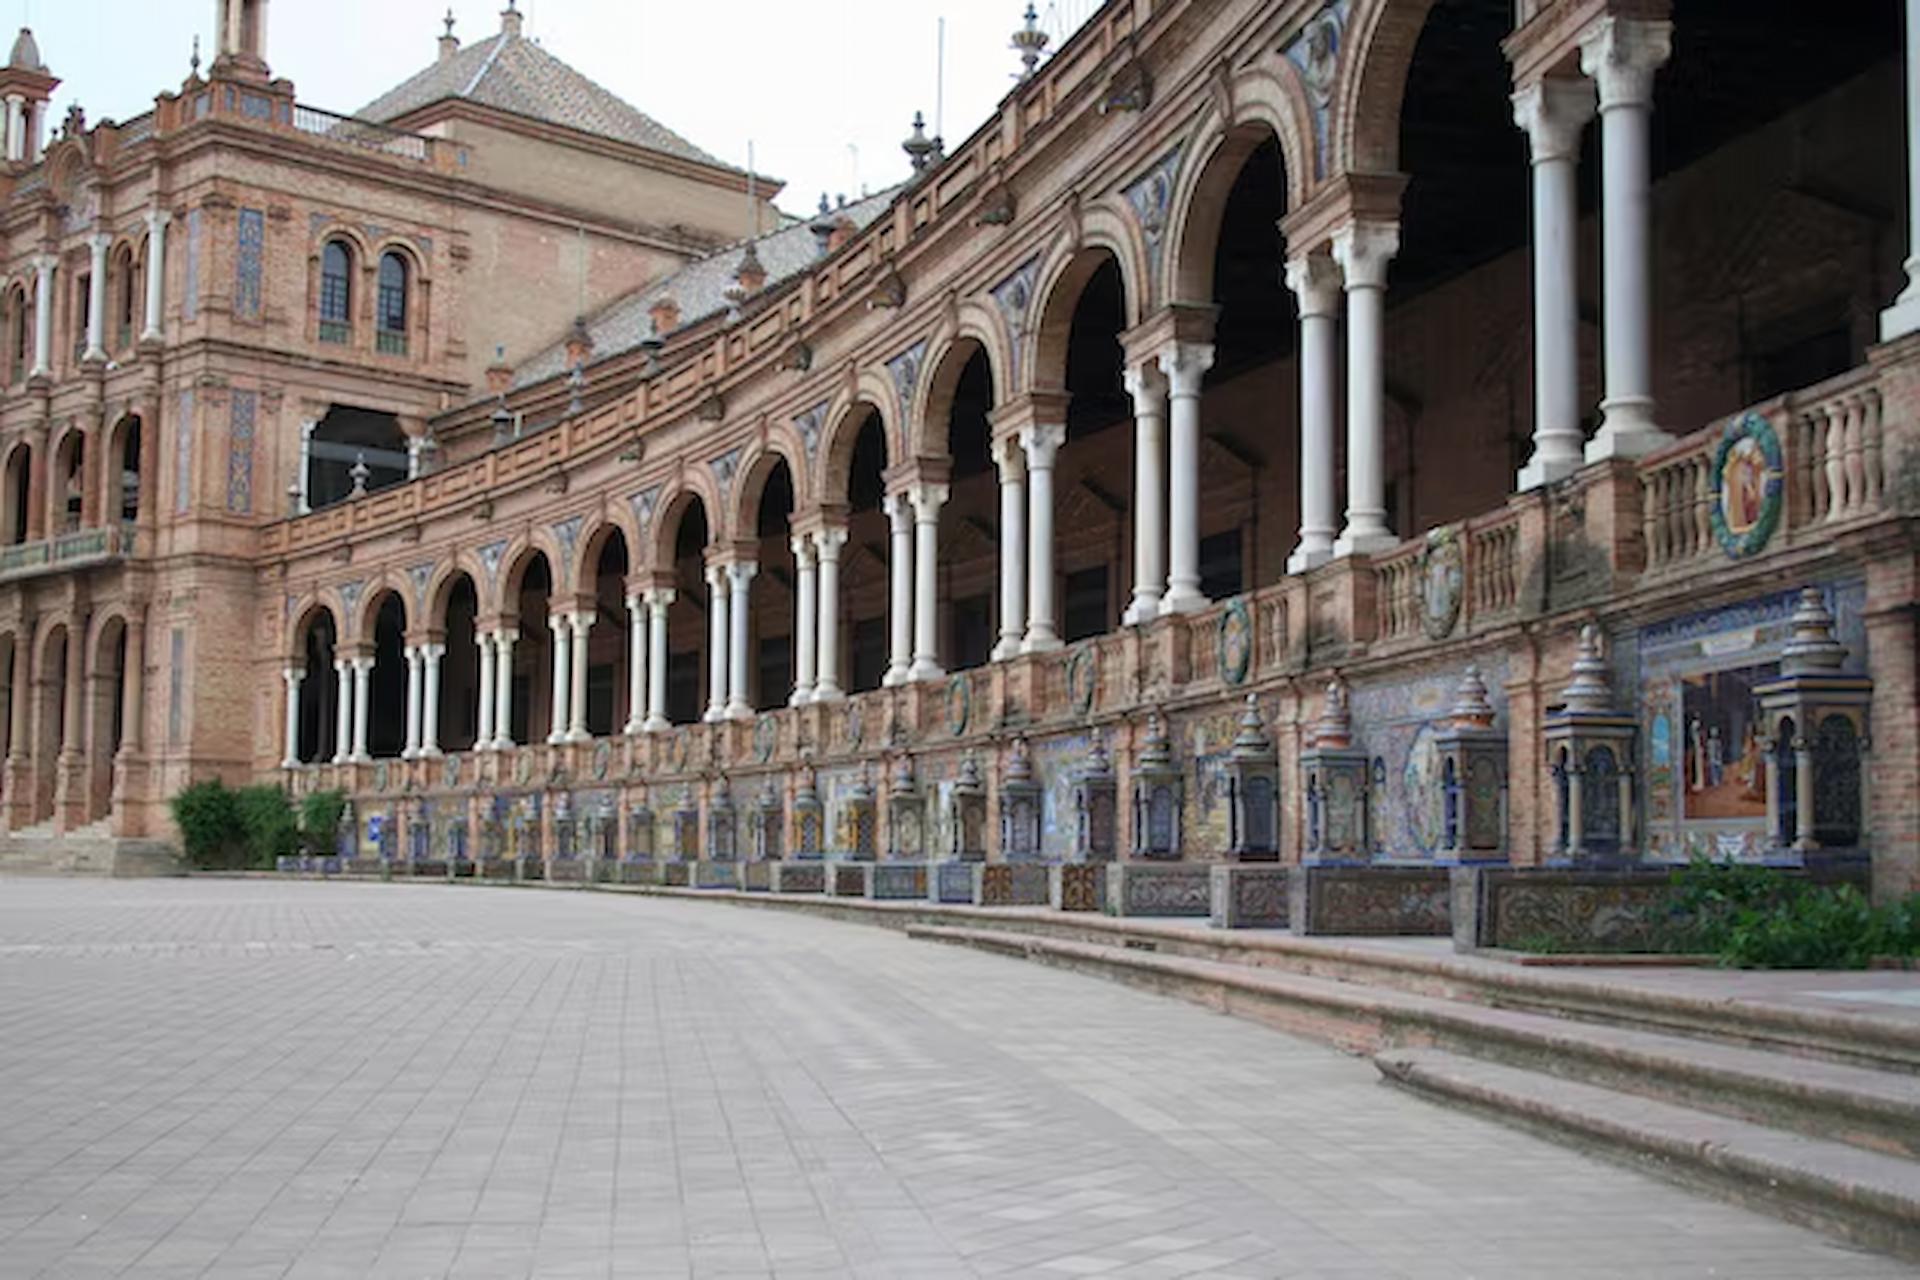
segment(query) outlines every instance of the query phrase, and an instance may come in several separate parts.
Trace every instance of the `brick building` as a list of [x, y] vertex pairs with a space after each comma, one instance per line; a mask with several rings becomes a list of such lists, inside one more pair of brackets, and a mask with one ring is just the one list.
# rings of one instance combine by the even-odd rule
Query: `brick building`
[[[1920, 888], [1920, 718], [1914, 689], [1920, 342], [1905, 119], [1914, 69], [1898, 0], [1817, 9], [1791, 0], [1111, 0], [954, 148], [920, 147], [902, 188], [798, 223], [748, 211], [746, 179], [602, 97], [505, 24], [349, 119], [312, 116], [267, 75], [247, 3], [219, 59], [144, 122], [82, 130], [12, 165], [8, 250], [45, 354], [7, 397], [3, 629], [14, 673], [5, 805], [12, 826], [164, 835], [166, 795], [209, 773], [348, 790], [357, 818], [346, 856], [437, 862], [728, 861], [762, 855], [1064, 861], [1253, 858], [1345, 865], [1674, 861], [1698, 853], [1798, 864], [1870, 862], [1880, 892]], [[75, 315], [123, 335], [121, 297], [164, 232], [168, 278], [121, 357], [88, 349]], [[44, 103], [47, 73], [17, 50], [6, 92]], [[650, 232], [614, 211], [660, 209]]]

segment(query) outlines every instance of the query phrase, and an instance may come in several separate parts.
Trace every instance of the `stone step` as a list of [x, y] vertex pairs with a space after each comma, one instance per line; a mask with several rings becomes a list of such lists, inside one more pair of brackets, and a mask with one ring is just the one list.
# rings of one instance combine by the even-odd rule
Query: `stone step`
[[1771, 1212], [1865, 1246], [1920, 1261], [1920, 1163], [1627, 1093], [1433, 1049], [1392, 1049], [1376, 1055], [1375, 1064], [1389, 1082], [1427, 1096], [1472, 1107], [1495, 1118], [1584, 1146], [1748, 1207]]
[[915, 926], [908, 936], [966, 945], [1115, 978], [1367, 1054], [1398, 1046], [1437, 1046], [1598, 1086], [1618, 1089], [1755, 1123], [1773, 1125], [1875, 1151], [1920, 1156], [1920, 1082], [1909, 1075], [1625, 1027], [1604, 1025], [1347, 981], [992, 929]]

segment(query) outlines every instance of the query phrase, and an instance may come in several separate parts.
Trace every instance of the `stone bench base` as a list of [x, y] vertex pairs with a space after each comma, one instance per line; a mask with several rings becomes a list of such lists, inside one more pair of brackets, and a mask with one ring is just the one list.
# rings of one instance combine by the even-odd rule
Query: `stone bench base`
[[860, 862], [837, 862], [829, 864], [831, 875], [828, 882], [833, 897], [868, 897], [868, 877], [872, 864]]
[[1289, 905], [1293, 869], [1269, 863], [1260, 865], [1238, 864], [1218, 864], [1210, 867], [1210, 924], [1217, 928], [1287, 928], [1290, 922]]
[[660, 884], [669, 887], [688, 887], [690, 883], [691, 864], [684, 862], [669, 862], [660, 865]]
[[982, 865], [978, 901], [981, 906], [1046, 906], [1051, 904], [1050, 870], [1046, 865], [1034, 863], [999, 864]]
[[587, 881], [586, 867], [578, 859], [557, 859], [548, 867], [548, 879], [554, 883], [583, 883]]
[[741, 885], [741, 865], [733, 862], [700, 861], [693, 864], [693, 875], [691, 886], [697, 889], [739, 889]]
[[802, 894], [823, 894], [826, 890], [827, 877], [825, 864], [815, 862], [797, 863], [780, 862], [771, 864], [771, 887], [774, 892]]
[[1110, 864], [1102, 863], [1058, 864], [1049, 868], [1049, 904], [1056, 910], [1071, 912], [1096, 912], [1102, 910], [1105, 901], [1107, 876]]
[[1309, 865], [1295, 868], [1289, 894], [1290, 926], [1296, 935], [1397, 936], [1448, 936], [1451, 932], [1451, 869], [1443, 866], [1422, 867]]
[[765, 861], [751, 861], [741, 865], [741, 888], [750, 891], [770, 891], [772, 887], [772, 864]]
[[928, 895], [929, 874], [927, 864], [919, 862], [884, 862], [871, 865], [867, 886], [867, 896], [876, 900], [925, 900]]
[[931, 864], [928, 896], [935, 902], [945, 904], [973, 905], [979, 902], [981, 864], [955, 861], [948, 861]]
[[1211, 912], [1211, 867], [1205, 863], [1117, 863], [1107, 867], [1105, 905], [1106, 914], [1118, 916], [1152, 916], [1207, 917]]

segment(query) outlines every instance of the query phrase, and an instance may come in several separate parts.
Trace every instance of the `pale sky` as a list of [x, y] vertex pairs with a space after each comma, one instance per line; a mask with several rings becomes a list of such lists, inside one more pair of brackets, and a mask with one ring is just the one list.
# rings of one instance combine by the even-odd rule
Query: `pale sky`
[[[779, 203], [791, 213], [811, 214], [822, 191], [856, 197], [861, 186], [876, 190], [907, 176], [902, 142], [917, 108], [934, 121], [938, 19], [946, 18], [944, 133], [951, 147], [973, 132], [1012, 85], [1019, 64], [1008, 40], [1020, 23], [1025, 0], [519, 0], [528, 33], [545, 48], [718, 158], [744, 166], [751, 140], [758, 168], [788, 183]], [[176, 90], [186, 76], [193, 35], [201, 36], [203, 59], [212, 60], [216, 0], [0, 0], [0, 21], [31, 24], [48, 68], [63, 81], [54, 96], [54, 122], [78, 99], [92, 122], [141, 114], [160, 90]], [[433, 61], [447, 0], [272, 0], [267, 55], [275, 74], [293, 80], [300, 102], [347, 114]], [[458, 35], [464, 44], [496, 33], [505, 0], [451, 0]], [[1097, 0], [1039, 0], [1044, 25], [1055, 32], [1076, 26], [1097, 8]]]

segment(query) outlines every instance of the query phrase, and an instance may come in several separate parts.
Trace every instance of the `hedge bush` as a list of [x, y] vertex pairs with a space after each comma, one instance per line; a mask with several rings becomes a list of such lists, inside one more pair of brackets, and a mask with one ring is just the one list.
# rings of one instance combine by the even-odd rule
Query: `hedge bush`
[[308, 853], [319, 856], [327, 856], [336, 853], [340, 825], [343, 819], [346, 805], [346, 794], [338, 789], [309, 792], [302, 800], [300, 808], [300, 826], [302, 843]]
[[1699, 949], [1716, 955], [1724, 966], [1744, 968], [1864, 968], [1880, 957], [1910, 958], [1920, 954], [1920, 893], [1893, 904], [1876, 906], [1852, 884], [1820, 885], [1768, 868], [1697, 861], [1676, 874], [1674, 905]]
[[235, 805], [239, 826], [249, 865], [257, 869], [274, 869], [277, 857], [298, 853], [300, 828], [287, 793], [277, 786], [261, 784], [242, 788], [235, 795]]
[[245, 855], [235, 794], [216, 778], [191, 784], [175, 795], [170, 803], [174, 820], [181, 833], [185, 852], [191, 864], [199, 869], [225, 869], [235, 866]]

